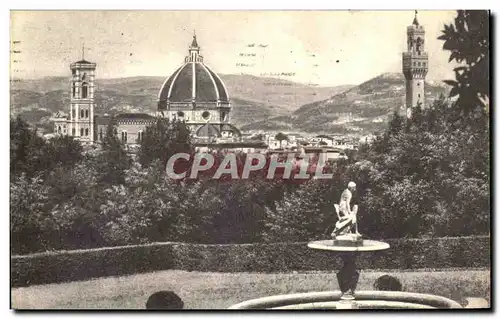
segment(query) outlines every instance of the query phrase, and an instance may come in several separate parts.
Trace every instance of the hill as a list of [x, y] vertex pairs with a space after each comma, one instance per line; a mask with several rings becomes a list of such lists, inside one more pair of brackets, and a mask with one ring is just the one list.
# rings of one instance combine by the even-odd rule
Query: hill
[[[291, 130], [320, 133], [332, 133], [373, 132], [385, 127], [390, 115], [396, 110], [400, 111], [404, 110], [405, 98], [405, 80], [403, 75], [398, 73], [385, 73], [327, 99], [303, 105], [288, 116], [280, 116], [245, 125], [242, 129], [251, 130], [262, 129], [271, 130]], [[447, 94], [446, 86], [432, 83], [426, 83], [426, 105], [430, 104], [441, 94]]]
[[[221, 77], [229, 92], [233, 107], [232, 120], [234, 124], [238, 126], [264, 120], [278, 116], [288, 115], [302, 105], [326, 98], [353, 86], [325, 87], [311, 86], [280, 79], [243, 75], [222, 74]], [[96, 80], [96, 114], [128, 112], [143, 112], [148, 113], [156, 111], [157, 95], [165, 79], [164, 77], [141, 77], [136, 77]], [[46, 77], [41, 79], [21, 80], [11, 82], [11, 114], [15, 115], [42, 109], [47, 112], [68, 111], [69, 99], [69, 77]], [[35, 120], [31, 116], [29, 120]]]

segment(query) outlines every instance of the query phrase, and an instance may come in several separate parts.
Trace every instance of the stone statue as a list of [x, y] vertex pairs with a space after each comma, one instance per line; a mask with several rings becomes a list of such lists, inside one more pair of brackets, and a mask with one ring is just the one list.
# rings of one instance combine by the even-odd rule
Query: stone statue
[[354, 205], [351, 210], [350, 202], [352, 197], [352, 193], [356, 191], [356, 184], [353, 182], [349, 182], [347, 188], [343, 192], [339, 204], [334, 205], [338, 218], [339, 218], [331, 235], [334, 241], [340, 242], [353, 242], [357, 243], [362, 242], [361, 233], [360, 235], [358, 231], [357, 220], [357, 216], [358, 206]]

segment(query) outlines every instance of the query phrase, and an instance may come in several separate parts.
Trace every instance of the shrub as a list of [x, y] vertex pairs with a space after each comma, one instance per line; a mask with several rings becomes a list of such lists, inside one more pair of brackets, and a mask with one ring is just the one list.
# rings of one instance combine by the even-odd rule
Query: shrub
[[[335, 253], [307, 248], [306, 242], [286, 243], [219, 245], [213, 245], [174, 243], [161, 243], [71, 251], [44, 253], [26, 256], [12, 256], [11, 261], [11, 282], [13, 287], [65, 281], [85, 280], [90, 278], [106, 276], [115, 276], [169, 269], [221, 272], [279, 272], [320, 270], [331, 271], [338, 270], [342, 265]], [[411, 269], [424, 268], [441, 269], [453, 267], [490, 267], [490, 236], [437, 238], [429, 239], [396, 239], [386, 240], [390, 245], [390, 249], [377, 253], [364, 253], [357, 263], [359, 269]]]

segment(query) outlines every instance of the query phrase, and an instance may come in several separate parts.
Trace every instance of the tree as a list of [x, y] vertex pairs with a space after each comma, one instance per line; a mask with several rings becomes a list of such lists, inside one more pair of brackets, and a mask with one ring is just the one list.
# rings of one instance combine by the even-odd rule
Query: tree
[[138, 156], [140, 164], [147, 166], [159, 159], [163, 164], [165, 166], [169, 158], [176, 153], [191, 153], [192, 151], [190, 132], [185, 123], [180, 121], [171, 122], [167, 119], [162, 118], [158, 118], [154, 124], [146, 128], [144, 136], [141, 142]]
[[98, 172], [100, 166], [96, 164], [96, 158], [87, 157], [70, 170], [62, 168], [55, 169], [48, 177], [46, 183], [50, 187], [49, 194], [51, 201], [51, 209], [50, 214], [54, 217], [59, 228], [58, 234], [62, 242], [61, 246], [65, 249], [73, 249], [90, 248], [104, 246], [110, 244], [102, 236], [104, 226], [107, 222], [106, 217], [102, 212], [102, 206], [108, 199], [108, 195], [105, 190], [112, 186], [102, 180], [102, 173]]
[[279, 141], [280, 143], [280, 148], [282, 148], [282, 141], [287, 140], [288, 140], [288, 136], [281, 132], [280, 132], [276, 134], [275, 139]]
[[129, 168], [132, 162], [123, 145], [118, 138], [116, 132], [115, 122], [111, 120], [107, 127], [105, 135], [102, 142], [102, 149], [96, 158], [96, 167], [101, 177], [100, 181], [105, 183], [114, 185], [123, 184], [125, 181], [125, 175], [124, 171]]
[[51, 240], [52, 234], [59, 228], [53, 216], [48, 209], [49, 205], [48, 187], [43, 182], [41, 177], [28, 178], [24, 173], [15, 180], [11, 181], [10, 188], [10, 217], [11, 241], [11, 251], [15, 254], [25, 254], [57, 247]]
[[404, 120], [402, 116], [400, 115], [398, 111], [394, 111], [391, 121], [389, 123], [389, 127], [387, 133], [390, 135], [396, 135], [401, 132], [401, 131], [404, 127]]
[[456, 80], [447, 80], [446, 83], [452, 86], [450, 93], [450, 97], [458, 96], [457, 104], [459, 107], [459, 115], [469, 118], [471, 114], [477, 113], [481, 114], [489, 105], [489, 15], [487, 10], [458, 10], [454, 23], [444, 26], [443, 34], [438, 39], [444, 40], [443, 49], [451, 51], [449, 61], [455, 61], [462, 65], [454, 69]]
[[36, 130], [29, 127], [28, 123], [19, 117], [10, 121], [10, 173], [14, 176], [18, 176], [24, 172], [29, 177], [34, 177], [37, 173], [45, 170], [50, 167], [52, 158], [46, 156], [46, 143], [44, 139], [38, 135]]
[[340, 186], [340, 183], [325, 182], [316, 180], [311, 180], [299, 186], [295, 191], [286, 193], [282, 200], [277, 201], [275, 210], [266, 206], [266, 225], [264, 235], [265, 240], [269, 242], [291, 242], [308, 241], [323, 238], [331, 233], [336, 221], [336, 215], [333, 209], [333, 205], [338, 199], [334, 186]]
[[12, 176], [17, 176], [24, 172], [28, 177], [32, 177], [42, 172], [47, 173], [55, 168], [62, 167], [68, 168], [73, 166], [83, 158], [83, 149], [80, 143], [69, 136], [57, 136], [47, 141], [42, 137], [38, 135], [36, 129], [30, 127], [27, 122], [18, 117], [10, 122], [10, 168]]
[[48, 141], [47, 149], [48, 153], [47, 155], [52, 159], [52, 163], [54, 167], [72, 167], [83, 159], [83, 148], [79, 141], [75, 140], [72, 136], [64, 135], [58, 135]]

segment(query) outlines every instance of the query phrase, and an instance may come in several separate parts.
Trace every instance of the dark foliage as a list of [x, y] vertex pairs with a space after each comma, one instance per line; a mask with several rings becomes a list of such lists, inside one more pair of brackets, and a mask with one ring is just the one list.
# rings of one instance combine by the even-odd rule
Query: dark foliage
[[458, 114], [469, 118], [477, 112], [477, 116], [481, 116], [481, 113], [489, 102], [489, 68], [490, 64], [489, 55], [490, 46], [489, 35], [489, 12], [485, 10], [458, 10], [454, 23], [444, 26], [443, 34], [438, 39], [444, 40], [443, 49], [451, 51], [449, 62], [453, 60], [464, 65], [454, 68], [456, 81], [448, 80], [444, 82], [452, 86], [450, 97], [458, 96], [457, 104], [460, 106], [457, 110]]
[[[157, 243], [145, 245], [38, 254], [30, 256], [14, 256], [11, 260], [11, 277], [13, 287], [88, 279], [98, 277], [116, 276], [170, 269], [222, 272], [280, 272], [322, 270], [328, 271], [341, 268], [341, 260], [332, 258], [331, 254], [307, 248], [306, 242], [286, 243], [234, 245], [213, 245], [170, 243]], [[459, 237], [457, 238], [411, 239], [394, 239], [386, 240], [392, 248], [381, 253], [367, 253], [363, 258], [358, 260], [358, 266], [362, 269], [411, 269], [428, 268], [437, 269], [461, 267], [465, 268], [478, 267], [490, 267], [490, 237]]]
[[[490, 148], [487, 101], [489, 96], [487, 74], [477, 78], [489, 57], [484, 38], [487, 33], [487, 12], [459, 12], [454, 25], [446, 26], [443, 37], [446, 49], [452, 50], [452, 57], [465, 63], [466, 70], [458, 75], [451, 94], [459, 96], [457, 101], [441, 98], [428, 108], [415, 107], [410, 120], [395, 113], [386, 130], [370, 145], [362, 145], [357, 152], [349, 152], [349, 158], [327, 166], [325, 171], [333, 174], [333, 178], [326, 180], [283, 179], [284, 168], [278, 169], [274, 179], [268, 179], [269, 157], [263, 169], [251, 173], [249, 179], [232, 178], [228, 173], [217, 180], [210, 179], [223, 163], [222, 153], [215, 154], [215, 165], [192, 180], [188, 169], [186, 178], [179, 180], [166, 179], [165, 164], [172, 155], [181, 152], [192, 155], [190, 161], [178, 164], [177, 170], [184, 171], [191, 166], [194, 154], [188, 129], [184, 123], [160, 119], [147, 129], [141, 144], [137, 162], [133, 162], [116, 136], [111, 122], [101, 149], [83, 156], [79, 143], [67, 137], [46, 141], [41, 138], [20, 119], [11, 121], [11, 219], [12, 253], [21, 254], [50, 250], [84, 248], [170, 241], [198, 243], [236, 244], [259, 242], [296, 242], [328, 237], [336, 220], [333, 206], [350, 180], [357, 182], [357, 191], [353, 200], [359, 207], [359, 231], [369, 238], [415, 238], [490, 234]], [[234, 154], [240, 178], [247, 154]], [[307, 169], [310, 174], [318, 166], [315, 158]], [[275, 137], [283, 141], [286, 136]]]
[[125, 170], [129, 168], [132, 162], [117, 134], [116, 126], [114, 122], [111, 120], [107, 127], [105, 135], [102, 142], [102, 151], [96, 156], [95, 165], [97, 172], [100, 173], [100, 181], [106, 184], [113, 185], [117, 185], [124, 184], [125, 180]]
[[68, 136], [58, 136], [47, 141], [42, 137], [38, 135], [37, 130], [30, 127], [27, 122], [18, 117], [10, 120], [10, 168], [11, 178], [15, 178], [23, 174], [29, 177], [33, 177], [36, 175], [43, 174], [57, 167], [72, 167], [83, 158], [82, 154], [83, 150], [79, 142]]
[[138, 155], [139, 163], [144, 166], [147, 166], [159, 159], [164, 166], [165, 166], [169, 158], [176, 153], [192, 153], [193, 149], [191, 145], [190, 131], [184, 122], [178, 121], [172, 122], [167, 119], [162, 118], [158, 118], [154, 124], [148, 127], [140, 144], [140, 150]]

